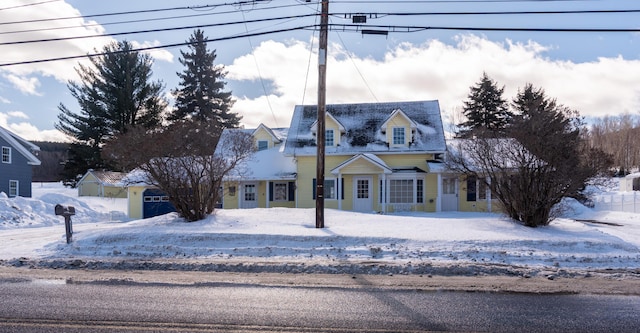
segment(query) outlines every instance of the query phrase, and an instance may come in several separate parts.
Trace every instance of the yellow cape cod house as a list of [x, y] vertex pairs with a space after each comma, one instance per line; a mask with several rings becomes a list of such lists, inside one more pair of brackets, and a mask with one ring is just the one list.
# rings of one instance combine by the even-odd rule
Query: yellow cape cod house
[[[414, 102], [348, 104], [327, 105], [325, 124], [325, 207], [337, 209], [364, 212], [439, 211], [448, 203], [442, 201], [442, 173], [441, 160], [447, 150], [438, 101], [420, 101]], [[315, 195], [317, 106], [296, 106], [283, 153], [295, 157], [297, 168], [297, 207], [315, 207]]]
[[[491, 193], [479, 179], [454, 173], [445, 168], [443, 162], [447, 148], [438, 100], [428, 101], [381, 103], [341, 104], [327, 105], [325, 124], [325, 208], [364, 212], [389, 213], [408, 211], [438, 212], [443, 211], [492, 211]], [[226, 177], [222, 187], [223, 195], [219, 207], [225, 209], [237, 209], [283, 207], [292, 208], [315, 208], [317, 129], [317, 106], [297, 105], [294, 110], [289, 128], [272, 129], [262, 124], [255, 129], [231, 129], [226, 131], [243, 131], [255, 137], [256, 153]], [[164, 203], [169, 199], [139, 183], [129, 189], [130, 219], [152, 216], [145, 213], [145, 202], [151, 207], [153, 202]]]

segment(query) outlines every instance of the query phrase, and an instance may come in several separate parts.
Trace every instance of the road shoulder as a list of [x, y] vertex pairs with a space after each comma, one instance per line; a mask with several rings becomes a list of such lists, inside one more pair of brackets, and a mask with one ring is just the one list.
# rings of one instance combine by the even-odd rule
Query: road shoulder
[[567, 277], [538, 276], [532, 277], [500, 276], [451, 276], [429, 275], [363, 275], [341, 274], [304, 274], [211, 272], [134, 270], [129, 271], [115, 270], [99, 270], [37, 269], [21, 267], [0, 267], [0, 280], [17, 282], [40, 281], [55, 281], [68, 284], [91, 283], [118, 284], [128, 283], [209, 286], [232, 284], [244, 284], [272, 286], [327, 288], [354, 288], [399, 289], [426, 291], [453, 291], [548, 294], [556, 293], [571, 294], [627, 295], [640, 296], [640, 279], [634, 277], [618, 278], [609, 276]]

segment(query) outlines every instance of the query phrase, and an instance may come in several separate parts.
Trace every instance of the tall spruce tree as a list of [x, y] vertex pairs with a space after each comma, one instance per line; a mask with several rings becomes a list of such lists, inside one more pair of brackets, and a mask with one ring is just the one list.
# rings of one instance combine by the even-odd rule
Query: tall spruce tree
[[512, 115], [509, 110], [507, 100], [502, 97], [505, 87], [499, 88], [496, 82], [489, 78], [485, 71], [481, 78], [475, 86], [470, 87], [470, 92], [464, 104], [463, 111], [467, 119], [466, 121], [457, 125], [461, 128], [458, 133], [458, 137], [469, 137], [483, 133], [490, 133], [499, 136], [503, 135]]
[[103, 49], [104, 56], [90, 58], [92, 66], [79, 65], [76, 69], [80, 82], [69, 81], [68, 86], [72, 96], [76, 99], [80, 109], [79, 112], [74, 112], [62, 103], [58, 107], [60, 111], [55, 127], [72, 138], [76, 144], [71, 147], [70, 156], [76, 161], [70, 161], [65, 167], [66, 181], [73, 184], [72, 176], [85, 173], [88, 168], [109, 168], [108, 164], [100, 157], [100, 150], [105, 142], [116, 135], [125, 132], [129, 126], [141, 126], [152, 128], [160, 125], [162, 121], [162, 112], [167, 108], [167, 102], [162, 96], [163, 84], [159, 81], [151, 82], [153, 60], [149, 55], [133, 51], [131, 43], [124, 41], [107, 44]]
[[179, 88], [172, 92], [176, 98], [175, 108], [168, 118], [173, 121], [187, 119], [202, 122], [211, 122], [216, 126], [223, 128], [238, 128], [241, 117], [229, 111], [234, 103], [231, 92], [223, 90], [226, 84], [224, 80], [226, 73], [223, 65], [215, 66], [216, 53], [207, 49], [208, 38], [204, 36], [203, 30], [198, 29], [189, 37], [189, 52], [180, 51], [182, 57], [178, 60], [186, 67], [182, 73], [177, 73], [180, 79]]

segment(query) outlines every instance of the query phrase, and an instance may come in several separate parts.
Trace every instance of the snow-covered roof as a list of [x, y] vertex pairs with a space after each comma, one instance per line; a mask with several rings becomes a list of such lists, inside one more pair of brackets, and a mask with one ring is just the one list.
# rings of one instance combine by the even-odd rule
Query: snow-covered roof
[[296, 164], [293, 157], [283, 155], [278, 146], [273, 148], [255, 152], [253, 156], [239, 165], [231, 171], [227, 178], [229, 180], [294, 180], [296, 176]]
[[124, 186], [123, 179], [127, 174], [119, 172], [108, 171], [104, 171], [88, 170], [87, 172], [80, 181], [81, 183], [89, 174], [93, 174], [96, 179], [104, 185], [119, 186]]
[[632, 173], [624, 177], [627, 179], [629, 179], [640, 178], [640, 172], [635, 172], [637, 173]]
[[[326, 106], [326, 112], [336, 119], [346, 129], [337, 147], [325, 147], [325, 154], [330, 155], [338, 155], [362, 153], [413, 152], [444, 152], [446, 148], [445, 139], [438, 100], [432, 101], [347, 104], [334, 104]], [[312, 132], [312, 127], [317, 118], [317, 105], [297, 105], [294, 110], [288, 137], [285, 144], [284, 153], [288, 155], [316, 155], [315, 137]], [[393, 112], [399, 110], [417, 125], [414, 142], [405, 148], [390, 148], [384, 141], [381, 129], [383, 124]]]
[[41, 151], [39, 147], [26, 140], [6, 129], [0, 126], [0, 137], [6, 141], [17, 151], [25, 157], [30, 165], [40, 165], [41, 161], [31, 152]]

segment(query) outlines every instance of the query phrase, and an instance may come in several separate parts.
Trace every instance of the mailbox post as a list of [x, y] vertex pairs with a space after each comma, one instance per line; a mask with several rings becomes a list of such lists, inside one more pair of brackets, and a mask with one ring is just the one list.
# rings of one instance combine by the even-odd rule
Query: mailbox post
[[59, 216], [64, 216], [65, 220], [66, 241], [68, 245], [72, 240], [72, 236], [73, 232], [72, 225], [71, 216], [75, 215], [75, 208], [72, 206], [63, 206], [58, 203], [55, 207], [55, 214]]

